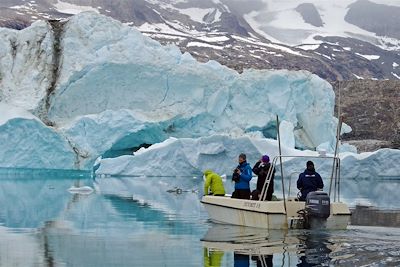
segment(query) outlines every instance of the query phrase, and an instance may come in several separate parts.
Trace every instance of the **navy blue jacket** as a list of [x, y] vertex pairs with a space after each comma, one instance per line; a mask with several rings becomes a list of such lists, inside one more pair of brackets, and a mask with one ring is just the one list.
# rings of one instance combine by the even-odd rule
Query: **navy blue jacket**
[[313, 191], [317, 191], [317, 189], [322, 189], [324, 186], [323, 182], [321, 177], [317, 172], [306, 169], [303, 173], [300, 174], [298, 179], [297, 182], [297, 187], [301, 192], [300, 202], [301, 201], [305, 201], [308, 193]]
[[239, 182], [236, 182], [235, 185], [235, 189], [250, 189], [250, 185], [249, 183], [252, 178], [252, 169], [250, 165], [250, 164], [245, 161], [238, 165], [237, 168], [240, 169], [241, 175], [240, 173], [240, 178]]

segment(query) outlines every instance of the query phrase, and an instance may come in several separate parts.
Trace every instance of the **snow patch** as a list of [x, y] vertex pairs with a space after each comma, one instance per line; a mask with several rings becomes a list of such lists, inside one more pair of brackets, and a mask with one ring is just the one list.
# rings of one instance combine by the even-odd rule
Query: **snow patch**
[[354, 53], [366, 59], [371, 60], [376, 60], [380, 58], [380, 56], [378, 55], [366, 55], [358, 53]]
[[304, 50], [315, 50], [319, 48], [320, 44], [304, 44], [300, 45], [296, 46], [296, 47], [301, 49]]
[[204, 23], [203, 18], [208, 14], [214, 11], [214, 9], [210, 8], [210, 9], [192, 8], [189, 8], [185, 9], [179, 9], [179, 12], [188, 16], [194, 21], [201, 23]]
[[385, 36], [381, 37], [379, 37], [378, 40], [379, 44], [377, 46], [385, 50], [392, 51], [399, 51], [400, 49], [400, 40], [398, 39], [393, 38]]
[[84, 6], [76, 5], [65, 2], [64, 2], [57, 0], [59, 1], [55, 4], [54, 5], [57, 11], [61, 13], [74, 15], [82, 12], [89, 11], [99, 13], [98, 9], [94, 8], [90, 6]]
[[[368, 37], [368, 38], [377, 39], [376, 34], [362, 29], [350, 23], [346, 22], [344, 18], [348, 10], [348, 5], [355, 1], [353, 0], [345, 0], [337, 2], [325, 1], [311, 0], [306, 2], [314, 4], [320, 15], [323, 22], [323, 27], [316, 27], [304, 21], [302, 17], [295, 9], [302, 1], [291, 1], [265, 0], [265, 8], [255, 11], [253, 10], [244, 15], [245, 19], [256, 32], [275, 43], [293, 45], [297, 45], [318, 42], [313, 37], [320, 36], [333, 36], [350, 37], [355, 34]], [[271, 18], [267, 20], [264, 18]]]
[[213, 45], [205, 43], [197, 42], [189, 42], [187, 45], [187, 47], [194, 47], [192, 46], [199, 47], [205, 47], [221, 50], [225, 47], [214, 45]]
[[393, 72], [390, 73], [398, 79], [400, 79], [400, 76], [397, 74]]
[[364, 78], [353, 73], [354, 76], [358, 79], [364, 79]]
[[208, 42], [224, 42], [229, 40], [231, 39], [226, 36], [206, 36], [202, 37], [196, 37], [196, 39], [197, 39]]
[[154, 24], [150, 24], [146, 22], [140, 26], [135, 28], [142, 32], [151, 32], [167, 34], [180, 35], [185, 35], [183, 32], [175, 30], [167, 25], [162, 23]]
[[265, 44], [266, 47], [268, 47], [283, 51], [284, 52], [292, 54], [299, 56], [305, 57], [307, 57], [299, 52], [293, 50], [287, 47], [275, 44]]

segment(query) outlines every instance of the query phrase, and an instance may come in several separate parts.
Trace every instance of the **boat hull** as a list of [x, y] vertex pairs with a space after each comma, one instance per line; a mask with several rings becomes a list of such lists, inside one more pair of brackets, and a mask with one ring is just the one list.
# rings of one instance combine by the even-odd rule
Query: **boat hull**
[[[210, 218], [213, 222], [220, 223], [252, 227], [271, 229], [280, 229], [303, 228], [302, 219], [297, 212], [304, 209], [304, 202], [300, 202], [291, 200], [283, 201], [259, 201], [239, 199], [235, 199], [228, 197], [204, 196], [201, 201], [208, 213]], [[323, 227], [329, 229], [346, 229], [350, 218], [350, 212], [347, 206], [343, 203], [331, 203], [331, 215], [327, 220]]]

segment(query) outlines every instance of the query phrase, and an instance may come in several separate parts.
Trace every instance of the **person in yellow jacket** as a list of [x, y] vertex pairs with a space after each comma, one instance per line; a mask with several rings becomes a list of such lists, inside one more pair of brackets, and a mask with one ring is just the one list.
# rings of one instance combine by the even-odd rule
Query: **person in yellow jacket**
[[224, 254], [225, 253], [223, 251], [211, 250], [205, 247], [203, 248], [204, 256], [204, 267], [220, 267], [221, 265]]
[[208, 195], [209, 193], [209, 188], [210, 190], [210, 194], [214, 195], [215, 196], [223, 196], [225, 195], [225, 191], [222, 179], [219, 175], [215, 173], [210, 170], [205, 170], [207, 171], [204, 171], [205, 180], [204, 187], [204, 195]]

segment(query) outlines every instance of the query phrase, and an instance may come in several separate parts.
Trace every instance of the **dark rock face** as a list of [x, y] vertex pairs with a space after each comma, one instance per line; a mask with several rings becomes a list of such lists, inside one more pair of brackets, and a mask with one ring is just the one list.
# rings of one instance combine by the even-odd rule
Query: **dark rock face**
[[243, 26], [241, 24], [237, 17], [233, 14], [229, 13], [222, 13], [221, 18], [220, 29], [225, 32], [229, 32], [233, 34], [237, 34], [241, 36], [245, 36], [248, 37], [249, 35], [247, 29]]
[[400, 210], [381, 210], [375, 207], [369, 206], [364, 206], [358, 205], [350, 211], [352, 212], [351, 220], [351, 225], [377, 226], [384, 227], [399, 227], [400, 223]]
[[[340, 96], [340, 103], [341, 113], [344, 117], [344, 122], [351, 126], [353, 131], [343, 136], [343, 141], [370, 140], [370, 142], [349, 142], [364, 150], [374, 150], [377, 148], [385, 147], [400, 148], [400, 81], [389, 81], [357, 80], [351, 81], [337, 82], [333, 83], [337, 104], [338, 106]], [[336, 106], [336, 113], [338, 107]]]
[[305, 22], [317, 27], [321, 27], [323, 26], [323, 22], [319, 13], [315, 6], [311, 3], [302, 3], [304, 4], [300, 4], [296, 9], [302, 16]]
[[349, 6], [349, 10], [345, 17], [346, 21], [355, 25], [361, 28], [375, 33], [380, 36], [387, 36], [399, 39], [400, 37], [400, 31], [399, 27], [400, 19], [400, 7], [394, 6], [390, 6], [379, 4], [374, 3], [366, 0], [360, 0], [350, 5]]

